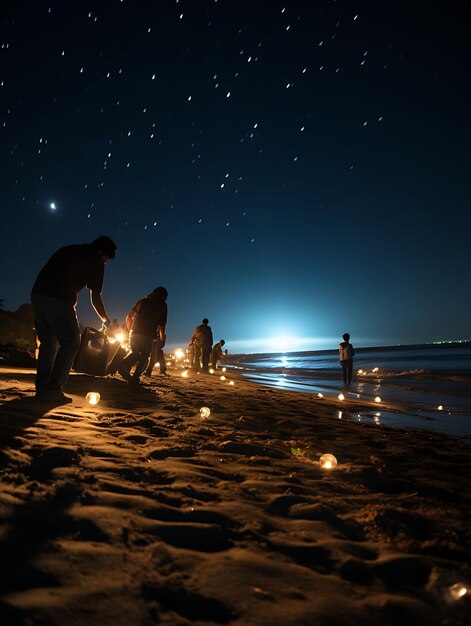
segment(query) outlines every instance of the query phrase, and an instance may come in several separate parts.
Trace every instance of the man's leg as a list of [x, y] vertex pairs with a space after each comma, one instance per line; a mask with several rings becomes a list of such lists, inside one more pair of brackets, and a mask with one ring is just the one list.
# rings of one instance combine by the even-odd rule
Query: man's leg
[[153, 337], [149, 337], [144, 335], [140, 335], [139, 338], [140, 356], [136, 366], [136, 368], [132, 377], [134, 382], [139, 382], [140, 377], [146, 368], [147, 367], [152, 350], [154, 341]]
[[136, 364], [140, 357], [140, 344], [139, 335], [137, 335], [133, 332], [131, 332], [130, 339], [130, 345], [131, 351], [121, 362], [118, 367], [118, 372], [126, 381], [131, 382], [132, 379], [130, 373], [131, 368]]
[[158, 358], [159, 340], [155, 340], [153, 344], [151, 354], [147, 368], [145, 373], [147, 376], [151, 376], [153, 372], [153, 369], [158, 360]]
[[200, 369], [200, 362], [201, 348], [198, 344], [194, 344], [194, 350], [192, 368], [196, 370]]
[[209, 360], [211, 349], [211, 347], [203, 346], [202, 349], [202, 359], [201, 357], [202, 363], [202, 371], [203, 371], [207, 372], [209, 368]]
[[47, 388], [54, 392], [61, 392], [63, 387], [67, 381], [71, 369], [76, 355], [80, 346], [80, 332], [75, 308], [69, 305], [63, 305], [65, 307], [55, 322], [54, 327], [59, 345], [59, 349], [56, 356]]
[[54, 329], [48, 321], [47, 301], [43, 302], [44, 298], [33, 296], [32, 303], [35, 316], [35, 328], [40, 344], [38, 352], [37, 369], [35, 384], [37, 393], [43, 392], [48, 384], [52, 371], [59, 345]]
[[159, 362], [160, 370], [160, 374], [165, 375], [166, 373], [166, 361], [165, 356], [163, 350], [160, 346], [160, 341], [158, 345], [158, 350], [157, 361]]
[[353, 366], [353, 360], [351, 359], [347, 361], [347, 375], [348, 385], [350, 385], [352, 380]]
[[347, 362], [345, 361], [341, 361], [342, 371], [343, 377], [343, 381], [344, 385], [347, 385]]

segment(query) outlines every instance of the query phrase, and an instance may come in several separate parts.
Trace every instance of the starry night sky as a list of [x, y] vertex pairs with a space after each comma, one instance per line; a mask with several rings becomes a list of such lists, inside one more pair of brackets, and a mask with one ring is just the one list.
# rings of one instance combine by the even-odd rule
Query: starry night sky
[[[334, 347], [347, 329], [357, 346], [468, 338], [471, 301], [469, 286], [469, 55], [467, 51], [469, 9], [456, 2], [321, 1], [153, 0], [50, 1], [2, 0], [0, 50], [1, 297], [8, 311], [27, 301], [37, 272], [56, 249], [70, 243], [90, 242], [103, 233], [115, 239], [119, 249], [116, 259], [107, 264], [103, 296], [108, 315], [121, 321], [134, 302], [160, 284], [169, 290], [168, 344], [186, 344], [195, 326], [207, 315], [216, 339], [225, 338], [230, 352]], [[85, 289], [78, 298], [81, 323], [99, 324]]]

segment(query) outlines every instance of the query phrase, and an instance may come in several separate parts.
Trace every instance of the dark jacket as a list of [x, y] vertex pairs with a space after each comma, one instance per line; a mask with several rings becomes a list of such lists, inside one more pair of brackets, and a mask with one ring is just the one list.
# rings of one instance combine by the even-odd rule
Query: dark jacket
[[213, 342], [213, 338], [212, 331], [210, 326], [205, 324], [201, 324], [195, 328], [193, 334], [192, 339], [194, 339], [199, 346], [203, 347], [211, 347]]
[[149, 336], [155, 339], [158, 337], [158, 330], [160, 326], [165, 327], [167, 320], [167, 304], [162, 298], [161, 294], [152, 292], [144, 298], [138, 301], [129, 314], [133, 319], [130, 329], [133, 333]]

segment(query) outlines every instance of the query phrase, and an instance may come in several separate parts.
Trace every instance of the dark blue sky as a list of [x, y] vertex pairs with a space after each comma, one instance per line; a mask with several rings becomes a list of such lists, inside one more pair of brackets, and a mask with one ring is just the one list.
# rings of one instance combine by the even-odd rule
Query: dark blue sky
[[[469, 56], [466, 43], [470, 12], [462, 3], [408, 2], [180, 0], [134, 1], [129, 0], [20, 2], [2, 1], [0, 49], [1, 252], [1, 296], [10, 311], [27, 301], [37, 271], [58, 247], [108, 234], [118, 243], [118, 257], [107, 265], [103, 298], [108, 314], [121, 320], [136, 300], [160, 284], [169, 288], [168, 343], [185, 344], [202, 317], [208, 316], [217, 339], [224, 336], [231, 351], [322, 348], [334, 346], [346, 329], [357, 346], [469, 338], [471, 298], [469, 287]], [[81, 322], [98, 324], [84, 291], [78, 306]]]

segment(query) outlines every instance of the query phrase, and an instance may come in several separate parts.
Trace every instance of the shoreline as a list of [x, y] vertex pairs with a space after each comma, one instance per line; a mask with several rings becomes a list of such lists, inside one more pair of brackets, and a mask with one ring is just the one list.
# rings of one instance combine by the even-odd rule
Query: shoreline
[[[225, 623], [240, 626], [248, 624], [361, 624], [398, 626], [406, 620], [419, 625], [440, 624], [446, 619], [465, 625], [470, 593], [455, 590], [469, 588], [471, 545], [468, 529], [470, 446], [450, 437], [430, 432], [384, 428], [336, 419], [337, 400], [316, 401], [308, 394], [272, 389], [226, 374], [226, 381], [205, 374], [182, 378], [175, 370], [166, 378], [155, 374], [148, 384], [135, 388], [116, 377], [99, 378], [73, 373], [64, 391], [73, 398], [72, 404], [38, 410], [31, 401], [34, 370], [0, 368], [1, 477], [2, 549], [8, 554], [0, 573], [6, 584], [0, 600], [0, 617], [51, 624], [149, 624]], [[331, 472], [321, 469], [318, 460], [325, 453], [334, 454], [339, 464]], [[85, 394], [97, 390], [102, 398], [96, 407], [86, 403]], [[202, 419], [198, 410], [205, 405], [212, 410], [208, 419]]]

